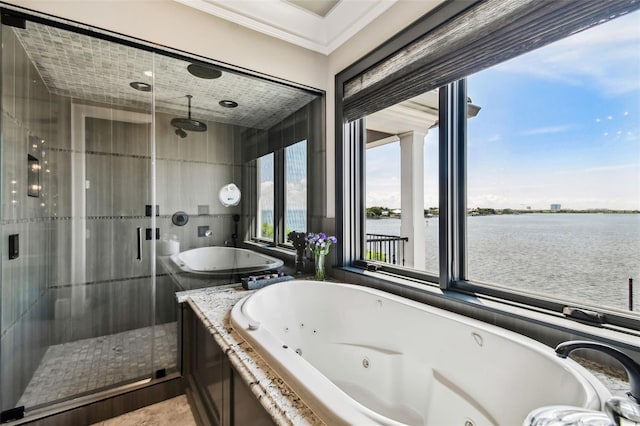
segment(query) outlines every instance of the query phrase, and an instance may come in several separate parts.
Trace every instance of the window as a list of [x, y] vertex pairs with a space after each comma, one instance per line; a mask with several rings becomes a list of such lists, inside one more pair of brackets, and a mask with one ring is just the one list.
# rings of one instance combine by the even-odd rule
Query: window
[[300, 232], [307, 232], [307, 141], [304, 140], [285, 148], [285, 184], [286, 188], [285, 197], [285, 236], [293, 231]]
[[[438, 271], [438, 129], [432, 126], [437, 122], [438, 91], [432, 91], [366, 116], [365, 123], [367, 134], [365, 157], [366, 188], [365, 195], [366, 218], [365, 223], [365, 247], [362, 253], [362, 260], [378, 262], [378, 267], [392, 265], [419, 270], [437, 277]], [[401, 120], [397, 120], [398, 114], [405, 114]]]
[[[424, 284], [438, 283], [442, 289], [490, 296], [559, 312], [568, 306], [606, 312], [606, 321], [615, 326], [638, 328], [638, 297], [630, 308], [627, 279], [640, 277], [640, 38], [638, 5], [616, 3], [612, 8], [577, 2], [565, 3], [511, 2], [507, 11], [502, 1], [488, 0], [470, 5], [448, 3], [336, 77], [337, 99], [336, 122], [343, 126], [336, 139], [338, 236], [344, 243], [338, 256], [339, 263], [405, 276]], [[414, 259], [395, 262], [385, 251], [370, 245], [371, 233], [386, 234], [416, 243], [423, 241], [424, 258], [415, 255], [421, 247], [413, 245]], [[431, 230], [430, 214], [438, 218], [433, 240], [416, 232], [422, 210]], [[433, 113], [432, 122], [422, 121], [422, 129], [414, 124], [412, 108]], [[416, 96], [436, 96], [431, 107], [416, 105]], [[413, 131], [413, 153], [403, 156], [402, 146]], [[401, 113], [390, 114], [385, 127], [380, 125], [379, 114], [401, 107]], [[410, 231], [402, 231], [401, 219], [409, 215]], [[479, 15], [485, 17], [482, 32], [474, 29]], [[434, 188], [437, 180], [437, 204], [432, 204]], [[426, 129], [426, 139], [415, 136]]]
[[[247, 236], [268, 252], [275, 246], [286, 249], [292, 249], [292, 244], [286, 240], [291, 231], [307, 232], [313, 224], [312, 218], [320, 216], [321, 204], [325, 182], [324, 162], [320, 161], [313, 162], [309, 158], [315, 154], [325, 152], [323, 129], [323, 113], [324, 99], [319, 92], [308, 92], [301, 100], [304, 104], [298, 105], [300, 101], [293, 103], [290, 107], [299, 106], [295, 111], [283, 119], [258, 129], [246, 129], [241, 135], [243, 161], [247, 164], [245, 171], [246, 191], [250, 202], [245, 204], [247, 214], [250, 218], [251, 226]], [[288, 256], [281, 250], [275, 250], [271, 252], [275, 256]]]
[[274, 198], [275, 194], [274, 173], [274, 154], [270, 153], [257, 159], [258, 206], [257, 221], [259, 225], [256, 230], [256, 238], [273, 241], [274, 239]]
[[[628, 278], [640, 278], [640, 44], [640, 13], [636, 12], [572, 36], [472, 75], [467, 78], [467, 95], [483, 109], [467, 126], [467, 279], [472, 282], [483, 282], [585, 305], [625, 310], [629, 308]], [[640, 303], [636, 300], [634, 310], [640, 310]]]
[[306, 232], [307, 228], [307, 141], [304, 140], [258, 158], [256, 162], [257, 178], [257, 222], [257, 226], [254, 235], [257, 240], [267, 241], [277, 245], [288, 245], [287, 236], [291, 231]]

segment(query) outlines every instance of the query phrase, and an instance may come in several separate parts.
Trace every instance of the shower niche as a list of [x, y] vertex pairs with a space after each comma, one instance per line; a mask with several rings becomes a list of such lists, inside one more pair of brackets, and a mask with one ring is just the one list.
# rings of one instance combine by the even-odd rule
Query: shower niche
[[[41, 178], [40, 177], [41, 169], [40, 160], [31, 154], [27, 154], [27, 195], [30, 197], [40, 197], [40, 191], [41, 187], [40, 182]], [[29, 145], [31, 146], [35, 145], [36, 147], [40, 139], [33, 136], [29, 136]], [[36, 142], [36, 144], [31, 145], [31, 142]]]

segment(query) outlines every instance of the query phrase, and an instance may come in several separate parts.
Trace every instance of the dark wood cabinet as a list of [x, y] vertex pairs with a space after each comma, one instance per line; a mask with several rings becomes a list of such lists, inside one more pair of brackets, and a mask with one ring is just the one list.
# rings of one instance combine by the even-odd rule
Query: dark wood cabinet
[[221, 349], [209, 331], [187, 304], [183, 304], [182, 312], [183, 344], [183, 373], [185, 380], [186, 392], [198, 423], [204, 425], [237, 426], [267, 426], [274, 425], [272, 418], [262, 406], [247, 385], [231, 365], [226, 355]]

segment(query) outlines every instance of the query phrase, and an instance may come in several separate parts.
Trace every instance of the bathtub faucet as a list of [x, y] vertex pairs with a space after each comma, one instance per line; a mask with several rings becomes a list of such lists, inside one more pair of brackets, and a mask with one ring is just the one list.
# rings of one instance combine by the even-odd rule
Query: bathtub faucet
[[573, 350], [580, 349], [589, 349], [601, 352], [613, 357], [621, 363], [627, 373], [630, 387], [630, 391], [627, 394], [628, 398], [613, 397], [606, 401], [605, 406], [605, 410], [615, 425], [628, 424], [628, 422], [635, 422], [635, 424], [640, 424], [640, 365], [627, 355], [620, 351], [610, 346], [599, 343], [587, 341], [568, 341], [558, 345], [555, 350], [557, 355], [562, 358], [566, 358]]

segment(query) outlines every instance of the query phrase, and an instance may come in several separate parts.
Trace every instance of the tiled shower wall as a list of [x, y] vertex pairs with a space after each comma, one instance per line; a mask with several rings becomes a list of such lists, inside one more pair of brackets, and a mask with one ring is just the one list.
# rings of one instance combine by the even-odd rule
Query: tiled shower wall
[[[156, 171], [157, 191], [157, 201], [160, 211], [159, 225], [161, 235], [166, 233], [178, 235], [181, 250], [211, 245], [222, 245], [226, 242], [230, 242], [233, 231], [233, 214], [241, 214], [240, 207], [223, 207], [218, 198], [218, 193], [221, 187], [232, 182], [241, 187], [240, 135], [246, 128], [213, 122], [207, 122], [208, 130], [202, 133], [188, 132], [188, 136], [183, 139], [174, 134], [174, 129], [170, 124], [171, 116], [164, 114], [156, 114], [157, 167]], [[170, 216], [179, 211], [183, 211], [190, 215], [187, 225], [179, 227], [172, 224]], [[197, 226], [209, 226], [213, 234], [209, 237], [197, 237]], [[209, 214], [198, 215], [198, 206], [208, 209]]]
[[[87, 283], [87, 299], [90, 305], [85, 315], [76, 318], [70, 326], [56, 327], [56, 335], [63, 341], [108, 334], [149, 325], [152, 307], [148, 279], [151, 275], [151, 241], [143, 240], [142, 262], [136, 262], [136, 228], [151, 229], [151, 219], [145, 216], [145, 205], [151, 205], [151, 187], [150, 126], [99, 119], [86, 119], [87, 191]], [[172, 115], [156, 114], [156, 203], [159, 213], [155, 220], [159, 235], [175, 235], [180, 242], [181, 250], [209, 245], [222, 245], [231, 239], [233, 225], [232, 216], [238, 208], [225, 208], [219, 203], [217, 194], [220, 187], [238, 179], [240, 167], [235, 165], [235, 139], [242, 129], [224, 124], [207, 121], [208, 131], [203, 133], [189, 132], [185, 139], [178, 137], [170, 123]], [[176, 320], [175, 288], [172, 281], [158, 264], [156, 283], [156, 324]], [[180, 210], [186, 212], [190, 218], [185, 226], [175, 226], [171, 220], [172, 215]], [[55, 300], [67, 300], [71, 298], [68, 286], [56, 290]], [[209, 226], [212, 236], [198, 237], [198, 226]], [[210, 212], [199, 215], [199, 208]]]
[[[63, 165], [56, 161], [57, 152], [48, 150], [69, 139], [69, 101], [49, 94], [11, 29], [3, 27], [2, 32], [2, 217], [2, 255], [0, 361], [0, 397], [3, 411], [14, 406], [49, 344], [51, 319], [49, 284], [52, 276], [59, 268], [52, 253], [59, 241], [63, 244], [66, 236], [58, 233], [58, 220], [67, 214], [56, 201], [65, 191], [64, 173], [54, 176]], [[40, 197], [27, 197], [27, 153], [40, 160], [42, 193]], [[8, 236], [18, 233], [20, 249], [19, 258], [8, 260]]]
[[[0, 308], [1, 327], [0, 392], [1, 410], [12, 408], [29, 381], [43, 354], [49, 345], [151, 325], [151, 241], [143, 241], [143, 263], [136, 262], [136, 227], [150, 228], [150, 219], [145, 216], [145, 205], [151, 204], [151, 162], [149, 125], [87, 119], [85, 157], [88, 186], [86, 193], [86, 275], [79, 305], [71, 282], [73, 213], [71, 204], [72, 194], [71, 99], [50, 94], [11, 29], [2, 27], [2, 272]], [[223, 208], [217, 198], [218, 188], [232, 181], [240, 186], [239, 137], [244, 128], [209, 121], [207, 133], [190, 132], [184, 140], [176, 136], [168, 115], [158, 114], [156, 118], [156, 186], [160, 216], [156, 218], [161, 234], [176, 234], [180, 241], [181, 250], [208, 245], [221, 245], [230, 240], [233, 229], [232, 215], [240, 212], [239, 208]], [[156, 323], [175, 321], [176, 308], [173, 284], [159, 266], [156, 290]], [[42, 191], [40, 197], [27, 197], [27, 152], [40, 160]], [[20, 257], [8, 260], [8, 236], [12, 234], [20, 234]], [[186, 226], [178, 227], [171, 223], [171, 214], [185, 210], [191, 217]], [[197, 226], [210, 226], [213, 236], [197, 237]], [[208, 208], [209, 214], [200, 214]]]

